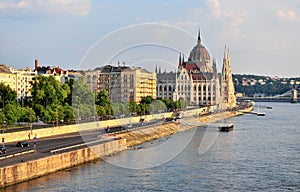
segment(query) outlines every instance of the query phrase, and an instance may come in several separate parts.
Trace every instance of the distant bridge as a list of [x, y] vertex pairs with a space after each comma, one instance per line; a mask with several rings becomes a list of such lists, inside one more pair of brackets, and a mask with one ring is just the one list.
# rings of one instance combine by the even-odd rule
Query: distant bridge
[[[238, 96], [237, 101], [251, 100], [257, 102], [292, 102], [293, 91], [294, 89], [292, 89], [282, 94], [277, 95], [273, 96], [257, 97], [239, 97]], [[300, 97], [300, 90], [298, 89], [296, 89], [297, 91], [297, 96], [296, 101], [297, 103], [297, 98]]]
[[292, 101], [291, 97], [283, 97], [279, 98], [271, 97], [238, 97], [237, 100], [238, 101], [251, 100], [257, 102], [290, 102]]

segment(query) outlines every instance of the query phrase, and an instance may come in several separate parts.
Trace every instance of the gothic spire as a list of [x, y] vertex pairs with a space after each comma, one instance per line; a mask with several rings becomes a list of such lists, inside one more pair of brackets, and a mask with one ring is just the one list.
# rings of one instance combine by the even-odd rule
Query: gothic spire
[[159, 66], [159, 73], [161, 73], [161, 66]]
[[227, 60], [230, 62], [229, 49], [228, 47], [227, 52]]
[[198, 44], [201, 43], [200, 31], [200, 27], [198, 30], [198, 41], [197, 39]]
[[157, 66], [156, 64], [155, 73], [159, 72], [157, 70]]
[[178, 68], [181, 68], [182, 66], [182, 62], [181, 53], [180, 51], [179, 61]]
[[224, 54], [224, 58], [222, 59], [226, 60], [227, 60], [226, 45], [225, 44]]
[[213, 59], [213, 72], [214, 74], [217, 73], [216, 59], [214, 57]]

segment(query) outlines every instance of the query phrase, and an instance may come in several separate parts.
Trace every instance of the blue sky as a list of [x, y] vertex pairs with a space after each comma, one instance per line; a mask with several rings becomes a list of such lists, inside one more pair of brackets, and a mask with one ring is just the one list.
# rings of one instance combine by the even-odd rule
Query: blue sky
[[[17, 68], [34, 67], [34, 59], [38, 58], [41, 65], [60, 66], [65, 69], [77, 68], [89, 49], [100, 39], [118, 29], [142, 23], [156, 23], [178, 27], [195, 36], [194, 42], [188, 40], [182, 45], [190, 50], [182, 50], [186, 55], [195, 46], [197, 31], [200, 26], [203, 45], [207, 47], [220, 66], [222, 61], [224, 44], [230, 49], [231, 62], [233, 73], [262, 74], [273, 76], [277, 75], [287, 77], [300, 76], [298, 68], [299, 62], [300, 38], [298, 34], [300, 29], [300, 0], [293, 1], [275, 0], [271, 1], [251, 0], [240, 1], [236, 0], [205, 0], [189, 1], [167, 0], [162, 1], [154, 0], [150, 1], [142, 0], [97, 1], [87, 0], [0, 0], [0, 20], [1, 24], [0, 37], [0, 62]], [[127, 58], [123, 56], [127, 63], [138, 62], [134, 56], [129, 54]], [[178, 56], [172, 52], [170, 62], [174, 62], [174, 66], [170, 67], [171, 70], [175, 67]], [[153, 52], [153, 49], [140, 49], [148, 53]], [[108, 43], [105, 45], [109, 50], [113, 44]], [[184, 40], [175, 37], [174, 41], [180, 42]], [[123, 39], [132, 38], [130, 34], [127, 38], [125, 35]], [[161, 68], [169, 68], [167, 65]], [[159, 51], [165, 55], [169, 54]], [[155, 65], [153, 61], [151, 65]]]

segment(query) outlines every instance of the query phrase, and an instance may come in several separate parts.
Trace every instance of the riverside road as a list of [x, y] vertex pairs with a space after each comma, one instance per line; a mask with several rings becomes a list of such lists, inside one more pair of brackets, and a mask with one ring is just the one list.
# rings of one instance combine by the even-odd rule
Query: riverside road
[[[58, 150], [57, 154], [58, 153], [69, 151], [76, 149], [87, 147], [86, 143], [98, 144], [112, 140], [114, 139], [110, 137], [105, 137], [105, 132], [102, 128], [97, 130], [89, 131], [82, 132], [84, 131], [79, 132], [49, 137], [41, 138], [37, 138], [37, 148], [36, 152], [31, 152], [34, 148], [33, 141], [25, 140], [31, 145], [28, 147], [16, 147], [17, 142], [7, 143], [5, 145], [7, 149], [7, 153], [0, 155], [0, 167], [11, 165], [36, 159], [45, 157], [51, 155], [51, 151]], [[145, 128], [156, 125], [161, 124], [162, 120], [153, 121], [141, 124], [142, 123], [132, 124], [130, 129], [138, 129]], [[28, 153], [8, 158], [2, 159], [3, 157], [21, 153], [22, 152], [30, 152]], [[64, 150], [59, 150], [63, 148]], [[101, 137], [102, 134], [104, 137]]]

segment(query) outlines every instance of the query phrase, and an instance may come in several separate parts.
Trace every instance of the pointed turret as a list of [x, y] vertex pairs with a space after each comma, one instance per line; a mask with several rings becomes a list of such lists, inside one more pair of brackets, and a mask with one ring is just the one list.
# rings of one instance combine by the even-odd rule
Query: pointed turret
[[201, 40], [200, 31], [200, 27], [198, 30], [198, 36], [197, 43], [200, 44], [201, 44]]
[[156, 64], [155, 73], [157, 73], [157, 66]]
[[230, 65], [230, 60], [229, 51], [229, 47], [227, 50], [227, 59]]
[[161, 66], [159, 66], [159, 72], [161, 75]]
[[182, 64], [181, 51], [180, 53], [178, 67], [180, 70], [182, 68]]
[[236, 102], [235, 91], [233, 82], [232, 77], [232, 72], [230, 64], [229, 56], [229, 52], [228, 48], [226, 51], [226, 46], [225, 46], [223, 62], [222, 77], [222, 93], [224, 101], [224, 108], [227, 109], [231, 109], [235, 107], [236, 107]]
[[217, 70], [216, 61], [214, 57], [213, 59], [213, 67], [212, 65], [213, 69], [213, 74], [216, 79], [217, 77]]
[[226, 46], [225, 44], [224, 52], [224, 56], [223, 60], [227, 60], [227, 54], [226, 50]]

